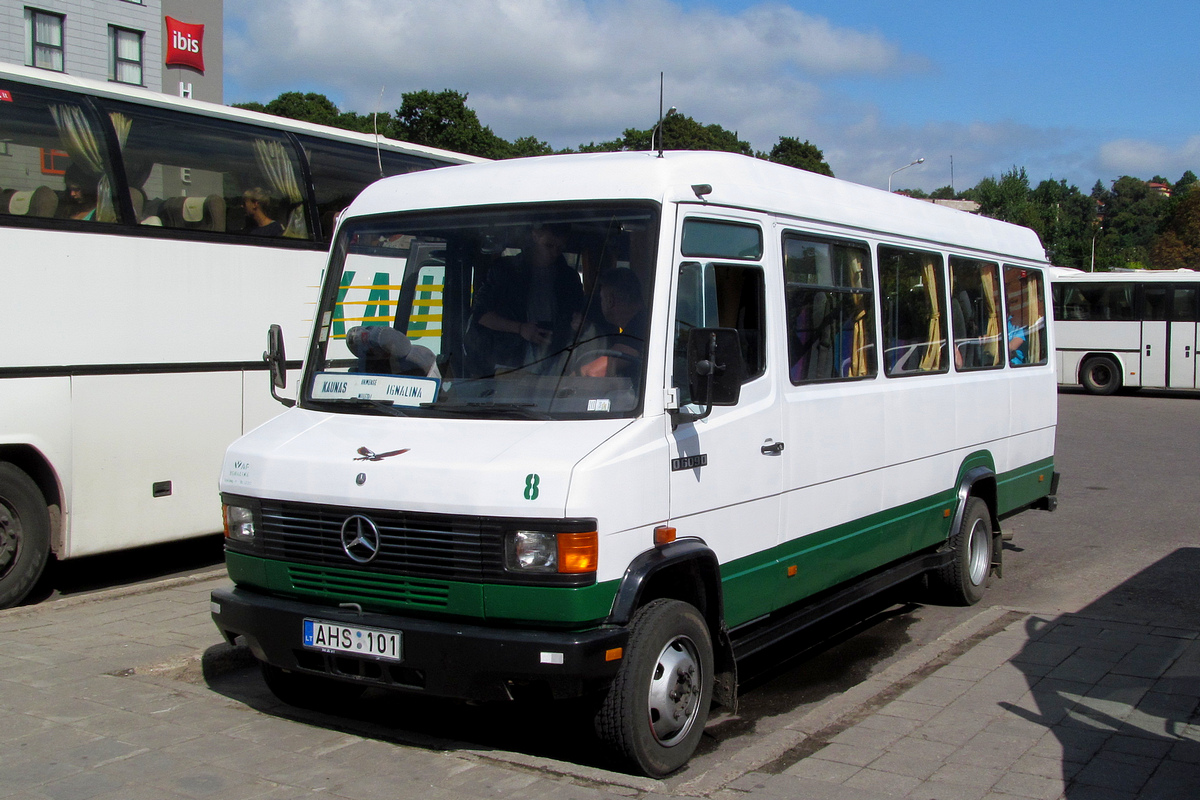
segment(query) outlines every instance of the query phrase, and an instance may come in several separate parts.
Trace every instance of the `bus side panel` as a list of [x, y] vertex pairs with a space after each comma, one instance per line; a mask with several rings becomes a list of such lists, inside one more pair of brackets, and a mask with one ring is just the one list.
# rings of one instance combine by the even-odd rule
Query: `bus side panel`
[[71, 427], [74, 434], [75, 485], [72, 500], [74, 531], [68, 556], [77, 556], [221, 531], [222, 524], [216, 486], [225, 449], [241, 432], [241, 372], [173, 374], [78, 376], [72, 379]]

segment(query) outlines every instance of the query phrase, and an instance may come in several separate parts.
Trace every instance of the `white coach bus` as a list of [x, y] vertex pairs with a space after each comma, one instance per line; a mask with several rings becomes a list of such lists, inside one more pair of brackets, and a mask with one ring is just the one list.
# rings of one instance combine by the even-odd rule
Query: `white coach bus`
[[1059, 382], [1065, 385], [1081, 385], [1091, 394], [1108, 395], [1122, 388], [1160, 388], [1189, 389], [1200, 388], [1200, 372], [1196, 365], [1197, 329], [1200, 318], [1200, 273], [1189, 270], [1166, 271], [1148, 270], [1094, 273], [1062, 268], [1052, 269], [1053, 309]]
[[220, 531], [220, 506], [212, 489], [227, 444], [280, 410], [262, 394], [269, 381], [262, 355], [264, 326], [284, 321], [298, 349], [305, 343], [335, 216], [364, 186], [379, 177], [477, 159], [299, 122], [11, 65], [0, 66], [0, 463], [0, 608], [20, 601], [33, 585], [51, 552], [63, 559]]
[[668, 152], [555, 156], [459, 167], [383, 180], [364, 191], [344, 215], [334, 241], [295, 407], [242, 438], [227, 453], [221, 477], [232, 589], [213, 593], [213, 619], [228, 639], [249, 644], [272, 691], [287, 702], [339, 710], [370, 686], [478, 701], [596, 695], [598, 733], [635, 771], [664, 776], [686, 763], [698, 742], [712, 701], [735, 702], [737, 661], [860, 599], [925, 574], [950, 602], [975, 603], [1001, 562], [1000, 524], [1017, 511], [1054, 506], [1056, 399], [1044, 250], [1029, 230], [736, 154]]

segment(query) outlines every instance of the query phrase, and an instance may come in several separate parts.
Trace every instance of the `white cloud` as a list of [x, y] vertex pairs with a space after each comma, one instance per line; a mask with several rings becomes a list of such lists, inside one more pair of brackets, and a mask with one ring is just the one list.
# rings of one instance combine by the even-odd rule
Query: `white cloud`
[[325, 91], [346, 110], [375, 111], [383, 87], [382, 111], [396, 108], [403, 91], [452, 88], [469, 93], [469, 105], [502, 137], [534, 135], [560, 147], [617, 137], [626, 127], [650, 127], [657, 115], [659, 72], [666, 73], [667, 103], [698, 120], [734, 129], [761, 149], [769, 148], [779, 135], [800, 135], [816, 113], [821, 93], [814, 81], [832, 76], [877, 75], [923, 68], [924, 63], [877, 34], [845, 29], [782, 4], [767, 3], [731, 15], [711, 8], [687, 12], [670, 0], [440, 0], [347, 0], [343, 2], [261, 0], [252, 4], [227, 4], [226, 72], [230, 102], [271, 99], [283, 90]]
[[1135, 139], [1120, 139], [1104, 143], [1099, 149], [1098, 163], [1101, 168], [1112, 180], [1124, 174], [1148, 179], [1157, 174], [1173, 181], [1178, 179], [1187, 169], [1195, 170], [1200, 160], [1200, 136], [1193, 136], [1181, 143], [1170, 145]]

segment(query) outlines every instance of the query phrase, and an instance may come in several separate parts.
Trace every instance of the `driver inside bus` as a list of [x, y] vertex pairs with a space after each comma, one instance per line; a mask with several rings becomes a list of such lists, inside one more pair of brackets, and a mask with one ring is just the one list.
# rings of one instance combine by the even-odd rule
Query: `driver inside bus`
[[602, 273], [598, 280], [601, 310], [608, 326], [607, 337], [608, 348], [611, 352], [599, 356], [580, 367], [580, 374], [591, 377], [631, 373], [642, 356], [648, 325], [640, 282], [636, 274], [628, 268], [613, 268]]

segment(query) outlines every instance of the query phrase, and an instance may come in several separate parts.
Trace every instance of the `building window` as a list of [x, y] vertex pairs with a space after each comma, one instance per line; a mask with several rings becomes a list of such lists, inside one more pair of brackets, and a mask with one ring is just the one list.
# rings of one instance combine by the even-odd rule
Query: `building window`
[[110, 27], [112, 62], [111, 78], [115, 81], [139, 86], [143, 84], [142, 49], [143, 34], [141, 32], [114, 27]]
[[65, 71], [64, 40], [64, 16], [31, 9], [27, 9], [27, 37], [30, 47], [29, 54], [30, 64], [35, 67], [61, 72]]
[[70, 163], [70, 155], [63, 151], [55, 149], [40, 148], [41, 172], [47, 175], [66, 175], [66, 170]]

